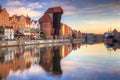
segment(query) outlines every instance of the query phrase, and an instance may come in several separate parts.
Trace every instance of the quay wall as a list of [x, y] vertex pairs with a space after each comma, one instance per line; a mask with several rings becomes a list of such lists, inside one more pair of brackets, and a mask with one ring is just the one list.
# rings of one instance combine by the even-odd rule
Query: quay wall
[[[31, 45], [35, 45], [46, 44], [53, 44], [60, 43], [64, 43], [68, 42], [71, 43], [71, 40], [69, 39], [49, 39], [47, 40], [21, 40], [7, 41], [0, 41], [0, 47], [6, 47], [19, 46]], [[82, 39], [77, 39], [77, 41], [83, 41]], [[72, 41], [76, 41], [75, 39]]]

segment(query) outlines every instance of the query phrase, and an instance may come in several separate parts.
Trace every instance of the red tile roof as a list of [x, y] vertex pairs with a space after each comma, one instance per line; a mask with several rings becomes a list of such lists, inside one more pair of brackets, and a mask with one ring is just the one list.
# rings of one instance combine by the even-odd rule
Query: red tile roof
[[25, 17], [23, 15], [17, 16], [16, 14], [11, 17], [8, 18], [10, 19], [11, 21], [14, 16], [17, 20], [18, 22], [22, 16]]
[[63, 12], [63, 9], [60, 7], [52, 7], [54, 8], [50, 8], [44, 13], [54, 13], [59, 12]]
[[39, 20], [39, 23], [46, 22], [51, 22], [52, 24], [52, 21], [49, 15], [48, 14], [44, 14]]

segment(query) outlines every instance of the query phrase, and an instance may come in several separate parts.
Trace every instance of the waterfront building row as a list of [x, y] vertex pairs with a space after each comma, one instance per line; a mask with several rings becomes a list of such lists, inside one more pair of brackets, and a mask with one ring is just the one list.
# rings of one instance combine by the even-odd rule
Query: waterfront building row
[[[81, 38], [81, 32], [76, 30], [72, 30], [71, 27], [70, 28], [67, 24], [61, 23], [60, 24], [61, 16], [63, 13], [63, 11], [61, 7], [52, 7], [54, 8], [49, 8], [44, 14], [38, 21], [39, 21], [41, 28], [41, 32], [42, 30], [46, 38], [48, 38], [53, 39], [54, 37], [55, 34], [56, 36], [55, 37], [58, 39], [64, 38], [65, 39], [69, 39], [73, 38], [78, 39], [76, 38]], [[57, 28], [56, 26], [57, 24]]]
[[65, 24], [60, 22], [61, 20], [61, 16], [63, 13], [63, 11], [61, 7], [52, 7], [54, 8], [49, 8], [40, 19], [35, 21], [31, 19], [28, 15], [26, 16], [22, 15], [18, 16], [18, 15], [9, 16], [9, 14], [5, 8], [1, 9], [0, 12], [0, 39], [14, 40], [15, 39], [41, 39], [39, 38], [48, 39], [55, 39], [53, 38], [62, 39], [69, 39], [73, 38], [78, 39], [76, 38], [81, 38], [81, 32], [76, 30], [72, 30], [69, 26]]
[[[20, 37], [25, 38], [29, 38], [31, 35], [32, 34], [33, 36], [32, 32], [33, 34], [35, 29], [40, 29], [40, 23], [39, 25], [38, 21], [32, 21], [30, 17], [27, 15], [28, 16], [19, 15], [21, 16], [15, 15], [14, 15], [10, 17], [9, 14], [5, 8], [4, 8], [0, 10], [0, 36], [1, 40], [2, 38], [10, 40], [17, 38], [22, 38]], [[34, 26], [34, 30], [33, 28]]]

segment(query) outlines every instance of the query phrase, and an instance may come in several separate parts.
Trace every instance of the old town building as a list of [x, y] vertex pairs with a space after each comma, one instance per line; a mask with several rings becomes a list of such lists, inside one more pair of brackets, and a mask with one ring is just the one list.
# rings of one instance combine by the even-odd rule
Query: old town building
[[39, 20], [39, 21], [41, 28], [41, 32], [42, 30], [44, 35], [45, 33], [45, 36], [43, 37], [47, 38], [51, 38], [52, 40], [53, 36], [51, 35], [52, 31], [52, 27], [53, 29], [52, 25], [52, 21], [49, 15], [48, 14], [44, 14]]
[[0, 40], [7, 39], [7, 40], [12, 39], [14, 39], [14, 35], [13, 26], [10, 25], [9, 18], [9, 14], [6, 10], [5, 8], [4, 8], [0, 10]]
[[0, 9], [0, 26], [10, 26], [9, 19], [9, 14], [4, 7], [1, 11]]
[[[41, 27], [46, 27], [45, 29], [47, 29], [42, 31], [44, 32], [44, 33], [47, 39], [48, 38], [53, 38], [51, 36], [53, 35], [54, 40], [56, 38], [58, 38], [59, 34], [60, 27], [61, 23], [60, 24], [61, 16], [63, 13], [63, 11], [61, 7], [52, 7], [54, 8], [49, 8], [42, 17], [42, 18], [39, 19], [39, 21], [41, 25]], [[50, 31], [46, 34], [44, 31], [47, 31], [48, 28]], [[47, 20], [47, 24], [46, 22]], [[42, 29], [43, 28], [41, 28], [41, 29]]]
[[60, 31], [60, 35], [59, 36], [65, 39], [69, 39], [72, 38], [72, 30], [69, 26], [68, 28], [68, 25], [61, 23]]
[[16, 33], [19, 27], [18, 23], [19, 23], [17, 19], [17, 15], [14, 15], [8, 19], [10, 19], [10, 25], [14, 27], [14, 33]]
[[76, 39], [78, 38], [78, 34], [77, 30], [72, 30], [73, 33], [72, 36], [75, 40]]
[[32, 20], [31, 24], [30, 29], [35, 29], [33, 30], [40, 29], [40, 25], [38, 21]]
[[24, 16], [22, 14], [21, 16], [13, 15], [14, 16], [10, 17], [10, 23], [12, 27], [13, 25], [14, 30], [15, 38], [18, 38], [23, 37], [24, 33], [25, 23], [26, 25], [26, 20]]
[[79, 39], [82, 38], [81, 32], [79, 30], [78, 32], [78, 37]]
[[26, 24], [24, 30], [24, 34], [26, 38], [26, 39], [30, 38], [30, 31], [31, 19], [29, 16], [26, 16]]
[[31, 38], [39, 38], [41, 30], [40, 32], [40, 25], [38, 21], [36, 21], [32, 20], [30, 27]]
[[23, 34], [24, 33], [24, 29], [26, 24], [26, 20], [25, 16], [21, 15], [22, 16], [17, 16], [18, 21], [18, 25], [19, 25], [17, 32], [18, 31], [17, 33], [19, 34]]

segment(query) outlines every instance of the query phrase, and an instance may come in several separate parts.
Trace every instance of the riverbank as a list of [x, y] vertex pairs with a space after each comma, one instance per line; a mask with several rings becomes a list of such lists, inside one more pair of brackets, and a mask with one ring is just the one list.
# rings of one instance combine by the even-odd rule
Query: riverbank
[[46, 40], [21, 40], [7, 41], [0, 41], [0, 47], [6, 47], [19, 46], [33, 45], [47, 44], [53, 44], [58, 43], [62, 43], [71, 42], [69, 43], [79, 41], [83, 41], [83, 39], [72, 39], [74, 40], [66, 39], [48, 39]]

